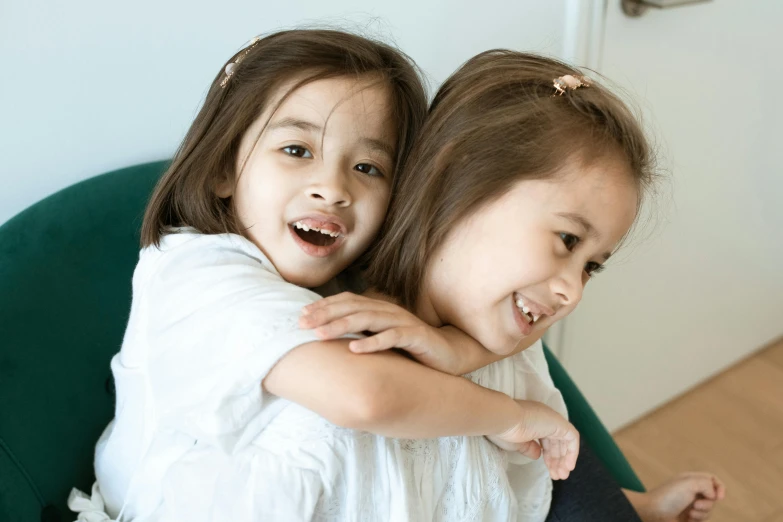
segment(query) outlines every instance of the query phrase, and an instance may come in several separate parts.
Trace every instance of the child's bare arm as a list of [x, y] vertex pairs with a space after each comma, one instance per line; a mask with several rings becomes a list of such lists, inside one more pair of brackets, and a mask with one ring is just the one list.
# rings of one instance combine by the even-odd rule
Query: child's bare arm
[[515, 424], [521, 415], [519, 406], [506, 395], [477, 386], [469, 380], [434, 371], [391, 351], [368, 355], [353, 354], [347, 347], [348, 340], [333, 340], [306, 344], [292, 350], [275, 365], [263, 382], [265, 390], [311, 409], [336, 424], [388, 436], [408, 438], [423, 438], [458, 435], [480, 435], [501, 433]]
[[444, 337], [446, 344], [455, 349], [457, 361], [454, 365], [458, 371], [454, 375], [463, 375], [520, 352], [530, 347], [542, 337], [543, 333], [536, 333], [525, 338], [508, 354], [500, 355], [490, 351], [460, 329], [449, 325], [438, 328]]
[[300, 323], [301, 328], [315, 328], [316, 334], [323, 339], [336, 339], [346, 334], [368, 331], [376, 334], [363, 339], [351, 341], [350, 349], [356, 353], [368, 353], [396, 348], [404, 350], [419, 362], [437, 370], [454, 375], [462, 375], [524, 350], [540, 339], [541, 333], [526, 338], [511, 352], [501, 355], [489, 351], [471, 337], [453, 326], [433, 327], [398, 305], [385, 300], [366, 297], [346, 292], [314, 303], [304, 308]]
[[569, 422], [555, 411], [540, 403], [514, 400], [504, 394], [481, 387], [466, 379], [435, 371], [390, 351], [364, 355], [354, 354], [347, 348], [348, 340], [335, 340], [305, 344], [293, 349], [274, 366], [263, 382], [263, 387], [269, 392], [299, 404], [317, 413], [335, 424], [390, 437], [409, 438], [428, 438], [461, 435], [486, 435], [497, 445], [535, 459], [542, 455], [553, 479], [566, 478], [575, 465], [579, 444], [579, 434]]

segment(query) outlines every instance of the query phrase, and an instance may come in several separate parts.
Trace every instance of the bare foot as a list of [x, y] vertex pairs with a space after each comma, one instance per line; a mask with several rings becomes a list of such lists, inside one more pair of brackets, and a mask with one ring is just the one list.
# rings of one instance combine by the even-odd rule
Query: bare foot
[[725, 486], [717, 477], [709, 473], [690, 472], [681, 474], [645, 494], [630, 492], [625, 492], [643, 522], [687, 522], [708, 520], [714, 504], [725, 497]]

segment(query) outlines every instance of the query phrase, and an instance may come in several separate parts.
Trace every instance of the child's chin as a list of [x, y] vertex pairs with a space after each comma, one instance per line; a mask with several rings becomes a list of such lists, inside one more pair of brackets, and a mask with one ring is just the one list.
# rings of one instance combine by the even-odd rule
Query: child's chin
[[497, 355], [505, 357], [511, 354], [524, 339], [525, 338], [518, 338], [513, 340], [510, 342], [504, 342], [501, 346], [497, 346], [487, 347], [487, 349]]
[[339, 271], [323, 269], [317, 271], [313, 270], [293, 271], [281, 274], [286, 281], [297, 286], [314, 289], [325, 285], [335, 278]]

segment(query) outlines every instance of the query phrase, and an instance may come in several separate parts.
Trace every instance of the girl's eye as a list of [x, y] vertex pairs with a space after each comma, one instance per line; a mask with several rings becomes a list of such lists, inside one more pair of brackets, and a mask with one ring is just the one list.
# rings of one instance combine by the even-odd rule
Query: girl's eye
[[306, 159], [310, 159], [313, 157], [311, 152], [307, 148], [300, 146], [294, 145], [283, 147], [282, 151], [291, 156]]
[[599, 273], [605, 268], [604, 265], [594, 262], [588, 262], [585, 266], [585, 270], [586, 274], [590, 277]]
[[580, 238], [572, 234], [562, 232], [558, 234], [566, 247], [568, 251], [572, 251], [577, 245], [580, 241]]
[[374, 177], [383, 176], [383, 173], [376, 167], [368, 163], [360, 163], [353, 168], [358, 171]]

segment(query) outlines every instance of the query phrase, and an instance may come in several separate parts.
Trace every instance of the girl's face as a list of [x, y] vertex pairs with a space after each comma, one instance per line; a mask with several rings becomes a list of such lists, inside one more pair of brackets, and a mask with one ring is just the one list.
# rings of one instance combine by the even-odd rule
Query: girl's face
[[534, 335], [540, 336], [547, 328], [570, 313], [580, 301], [584, 287], [605, 262], [632, 225], [636, 214], [638, 194], [631, 176], [621, 161], [606, 158], [585, 166], [576, 161], [569, 162], [555, 179], [520, 181], [507, 193], [455, 226], [428, 266], [421, 314], [460, 328], [490, 350], [501, 355], [510, 353], [523, 338]]
[[[238, 179], [235, 186], [227, 179], [215, 190], [220, 197], [231, 197], [240, 222], [247, 235], [273, 263], [284, 279], [299, 286], [314, 287], [324, 284], [348, 266], [367, 249], [382, 224], [388, 205], [396, 143], [387, 87], [375, 79], [335, 78], [311, 82], [293, 91], [274, 113], [268, 108], [253, 124], [242, 138], [237, 163]], [[281, 87], [269, 105], [273, 108], [295, 80]]]

